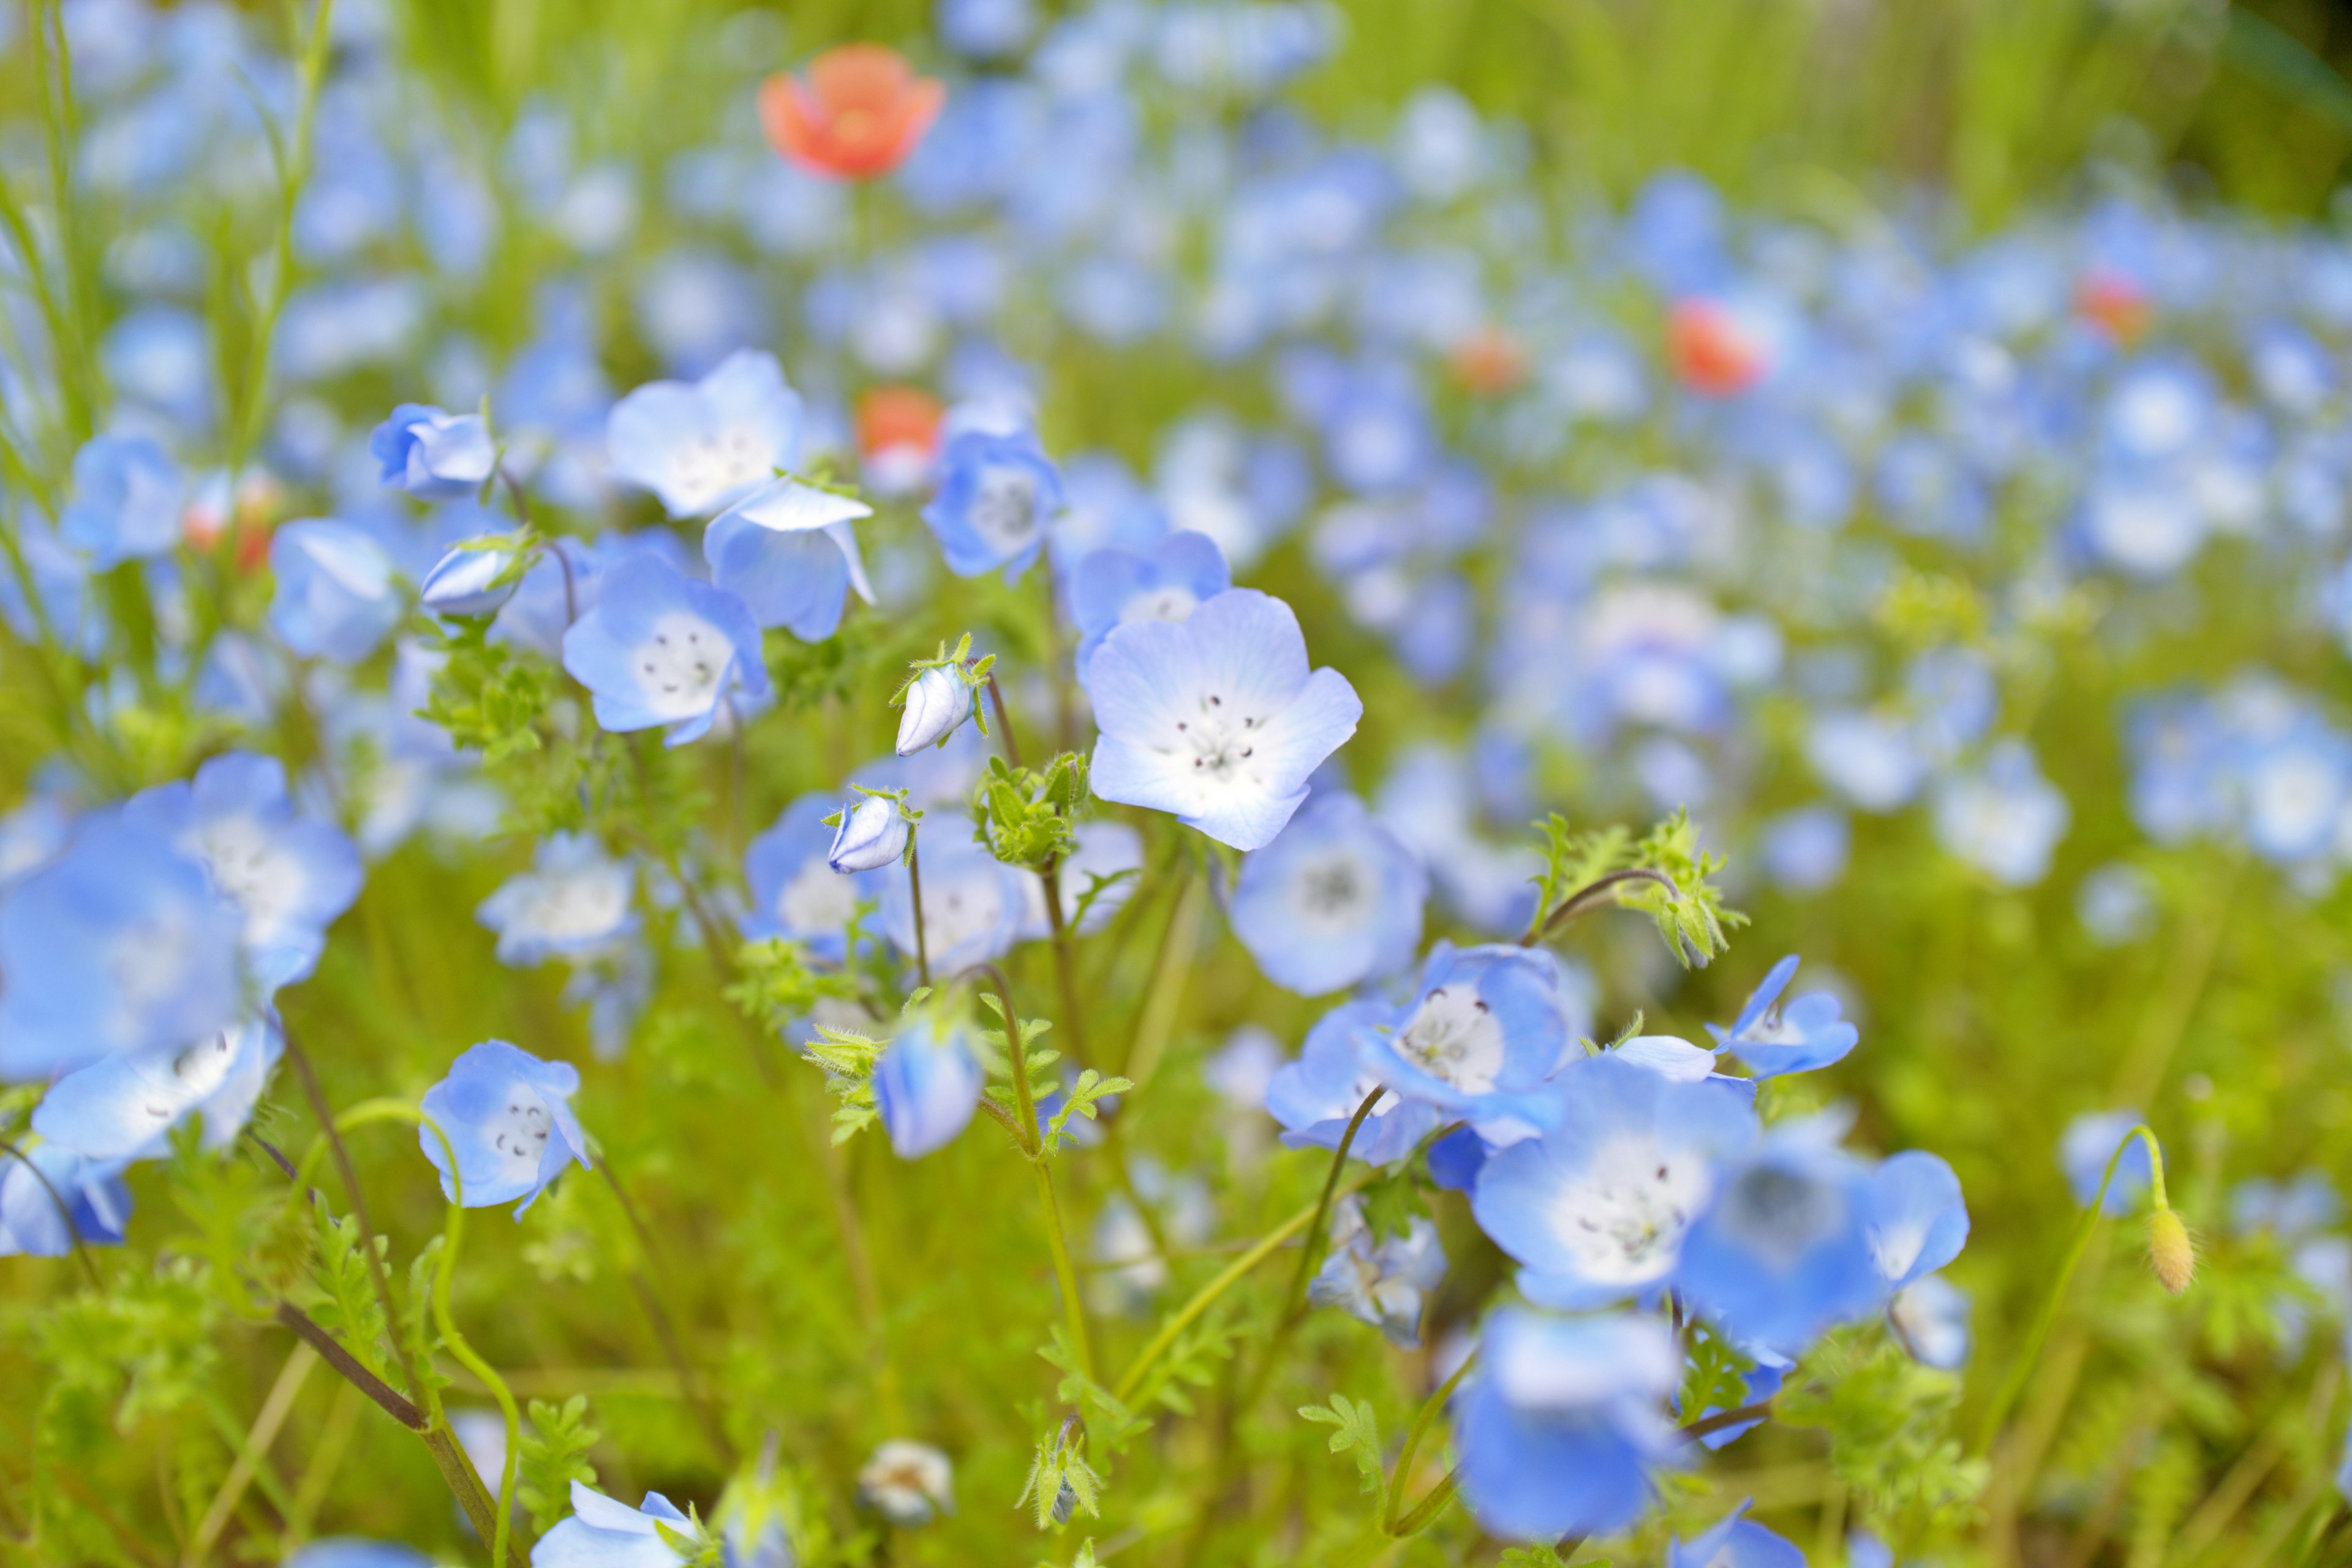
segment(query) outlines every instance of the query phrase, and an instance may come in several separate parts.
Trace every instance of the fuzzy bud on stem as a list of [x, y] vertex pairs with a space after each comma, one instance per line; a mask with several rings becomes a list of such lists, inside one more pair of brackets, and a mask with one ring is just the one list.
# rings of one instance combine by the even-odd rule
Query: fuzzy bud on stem
[[2168, 1292], [2176, 1296], [2186, 1293], [2193, 1280], [2196, 1261], [2194, 1243], [2183, 1221], [2172, 1208], [2159, 1206], [2151, 1212], [2147, 1224], [2149, 1259], [2158, 1279]]

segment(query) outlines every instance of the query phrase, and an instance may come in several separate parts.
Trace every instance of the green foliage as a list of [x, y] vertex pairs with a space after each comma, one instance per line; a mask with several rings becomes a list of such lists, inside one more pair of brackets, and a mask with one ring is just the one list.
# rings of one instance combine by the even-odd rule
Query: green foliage
[[1790, 1426], [1819, 1428], [1827, 1436], [1831, 1468], [1850, 1489], [1856, 1515], [1901, 1551], [1925, 1549], [1949, 1538], [1970, 1521], [1990, 1473], [1984, 1459], [1966, 1457], [1953, 1428], [1960, 1385], [1957, 1377], [1916, 1363], [1880, 1330], [1835, 1331], [1807, 1356], [1775, 1402], [1776, 1419]]
[[1677, 1406], [1696, 1417], [1705, 1411], [1736, 1409], [1747, 1403], [1744, 1377], [1755, 1366], [1752, 1359], [1742, 1354], [1719, 1332], [1703, 1322], [1693, 1323], [1684, 1339], [1687, 1360]]
[[1066, 1420], [1055, 1433], [1040, 1439], [1016, 1506], [1029, 1505], [1036, 1529], [1058, 1528], [1078, 1515], [1099, 1517], [1103, 1480], [1084, 1458], [1085, 1431], [1076, 1418]]
[[1073, 1116], [1091, 1121], [1097, 1118], [1099, 1100], [1130, 1091], [1135, 1086], [1131, 1080], [1123, 1077], [1105, 1079], [1094, 1068], [1085, 1068], [1070, 1087], [1063, 1104], [1055, 1111], [1045, 1131], [1045, 1150], [1048, 1154], [1060, 1152], [1062, 1140]]
[[1408, 1235], [1414, 1220], [1430, 1215], [1425, 1189], [1425, 1169], [1419, 1160], [1399, 1163], [1360, 1189], [1356, 1196], [1367, 1229], [1376, 1242]]
[[1064, 752], [1041, 770], [1011, 767], [1001, 756], [992, 756], [974, 795], [975, 838], [1007, 863], [1039, 869], [1066, 858], [1076, 847], [1076, 817], [1088, 797], [1087, 761], [1077, 753]]
[[[382, 1378], [387, 1373], [382, 1343], [389, 1327], [374, 1289], [355, 1216], [335, 1216], [323, 1194], [314, 1194], [315, 1247], [310, 1283], [317, 1297], [310, 1307], [312, 1317], [341, 1342], [363, 1365]], [[380, 1265], [388, 1267], [389, 1241], [377, 1236], [372, 1243]]]
[[574, 1480], [594, 1486], [598, 1476], [586, 1456], [599, 1439], [599, 1433], [587, 1424], [588, 1400], [575, 1394], [560, 1406], [546, 1401], [530, 1401], [528, 1422], [521, 1435], [516, 1495], [530, 1516], [533, 1531], [542, 1534], [571, 1510], [570, 1486]]
[[1358, 1468], [1360, 1492], [1379, 1494], [1385, 1485], [1385, 1460], [1377, 1417], [1369, 1403], [1351, 1402], [1344, 1394], [1333, 1393], [1328, 1405], [1301, 1406], [1297, 1415], [1311, 1423], [1335, 1427], [1327, 1443], [1329, 1453], [1349, 1455]]
[[1545, 837], [1545, 869], [1535, 879], [1538, 888], [1538, 911], [1528, 936], [1532, 942], [1563, 921], [1605, 901], [1649, 913], [1668, 950], [1685, 967], [1702, 966], [1727, 949], [1727, 931], [1747, 924], [1747, 916], [1725, 907], [1712, 879], [1724, 866], [1724, 858], [1699, 848], [1698, 829], [1685, 810], [1678, 810], [1637, 841], [1621, 826], [1572, 833], [1565, 817], [1555, 812], [1536, 825]]
[[812, 968], [803, 945], [778, 937], [744, 942], [736, 952], [736, 980], [725, 988], [724, 994], [764, 1036], [781, 1036], [790, 1025], [814, 1012], [821, 999], [854, 999], [857, 994], [855, 979], [841, 971]]
[[880, 1120], [872, 1080], [875, 1065], [885, 1048], [884, 1043], [862, 1033], [820, 1025], [815, 1027], [815, 1038], [803, 1047], [806, 1058], [825, 1072], [827, 1089], [840, 1102], [833, 1114], [833, 1143], [842, 1144]]

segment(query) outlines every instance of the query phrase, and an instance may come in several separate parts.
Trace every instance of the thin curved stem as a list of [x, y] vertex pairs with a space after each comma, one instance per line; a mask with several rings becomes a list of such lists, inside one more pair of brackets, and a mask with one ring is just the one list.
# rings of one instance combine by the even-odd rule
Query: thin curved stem
[[1003, 1011], [1009, 1065], [1018, 1103], [1023, 1152], [1034, 1172], [1071, 1346], [1081, 1374], [1091, 1380], [1095, 1375], [1089, 1331], [1038, 1123], [1023, 1033], [1005, 976], [993, 964], [978, 966], [990, 979]]
[[1390, 1531], [1391, 1534], [1400, 1539], [1410, 1537], [1428, 1526], [1451, 1501], [1458, 1489], [1460, 1470], [1457, 1467], [1449, 1470], [1429, 1494]]
[[1518, 945], [1534, 946], [1562, 926], [1591, 910], [1614, 901], [1616, 889], [1630, 882], [1646, 880], [1665, 888], [1670, 893], [1677, 890], [1672, 879], [1650, 868], [1633, 868], [1607, 874], [1574, 892], [1547, 913], [1540, 910]]
[[1081, 1020], [1074, 952], [1063, 909], [1059, 868], [1056, 860], [1048, 860], [1040, 870], [1055, 963], [1071, 1058], [1082, 1068], [1089, 1065]]
[[1769, 1399], [1731, 1409], [1718, 1411], [1677, 1428], [1675, 1442], [1685, 1445], [1727, 1428], [1769, 1418], [1772, 1411], [1772, 1402]]
[[32, 1174], [50, 1198], [65, 1228], [70, 1249], [94, 1289], [104, 1289], [104, 1281], [74, 1219], [70, 1206], [48, 1177], [25, 1152], [12, 1142], [0, 1140], [0, 1153], [14, 1157]]
[[1318, 1202], [1305, 1236], [1300, 1261], [1288, 1293], [1283, 1321], [1285, 1328], [1298, 1316], [1309, 1282], [1320, 1260], [1318, 1254], [1323, 1233], [1349, 1151], [1363, 1123], [1368, 1120], [1375, 1104], [1389, 1090], [1378, 1085], [1368, 1093], [1352, 1116], [1337, 1146]]
[[520, 1448], [519, 1408], [505, 1381], [473, 1350], [455, 1324], [449, 1307], [449, 1298], [463, 1227], [463, 1181], [455, 1152], [443, 1129], [419, 1112], [420, 1125], [430, 1130], [440, 1142], [446, 1160], [452, 1195], [447, 1206], [442, 1253], [438, 1260], [432, 1295], [432, 1308], [436, 1326], [455, 1358], [490, 1390], [504, 1416], [506, 1445], [493, 1528], [493, 1564], [508, 1563], [514, 1491]]
[[[362, 1237], [361, 1249], [389, 1331], [401, 1321], [383, 1265], [375, 1246], [377, 1232], [371, 1220], [352, 1159], [308, 1057], [290, 1028], [281, 1028], [285, 1057], [292, 1063], [333, 1156]], [[411, 1394], [416, 1393], [417, 1384], [411, 1372]]]
[[986, 678], [990, 700], [1003, 742], [1008, 763], [1014, 768], [1022, 767], [1021, 755], [1015, 735], [999, 684], [992, 672]]
[[[1388, 1489], [1389, 1495], [1382, 1510], [1383, 1527], [1391, 1535], [1407, 1534], [1398, 1515], [1422, 1442], [1433, 1419], [1477, 1361], [1478, 1353], [1475, 1346], [1454, 1373], [1423, 1403], [1403, 1441]], [[1440, 1489], [1449, 1489], [1454, 1479], [1451, 1473], [1440, 1483]]]

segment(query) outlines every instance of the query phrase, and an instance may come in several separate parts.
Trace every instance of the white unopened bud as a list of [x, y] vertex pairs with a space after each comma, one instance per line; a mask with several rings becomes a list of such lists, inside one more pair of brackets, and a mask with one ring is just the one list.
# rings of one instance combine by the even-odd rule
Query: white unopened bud
[[864, 796], [844, 815], [828, 855], [828, 865], [836, 872], [848, 875], [888, 865], [905, 851], [909, 826], [900, 814], [897, 801], [886, 797]]
[[442, 616], [478, 616], [490, 614], [502, 606], [515, 594], [519, 580], [492, 586], [494, 581], [509, 565], [513, 558], [507, 551], [452, 549], [430, 570], [420, 589], [420, 602], [425, 609]]
[[901, 757], [943, 742], [974, 711], [976, 692], [961, 670], [951, 667], [939, 666], [925, 669], [905, 691], [896, 748]]

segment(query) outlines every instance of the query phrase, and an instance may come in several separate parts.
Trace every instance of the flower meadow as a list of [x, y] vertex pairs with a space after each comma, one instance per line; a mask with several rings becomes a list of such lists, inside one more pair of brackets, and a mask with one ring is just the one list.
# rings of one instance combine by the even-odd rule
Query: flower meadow
[[[2252, 12], [1953, 0], [1947, 51], [1916, 52], [1899, 9], [1560, 0], [1515, 10], [1402, 0], [976, 0], [852, 8], [26, 0], [0, 42], [0, 1559], [36, 1564], [827, 1568], [834, 1564], [2314, 1568], [2352, 1563], [2352, 247], [2303, 117], [2352, 117], [2352, 87]], [[1904, 92], [1932, 56], [1945, 126], [1926, 163]]]

